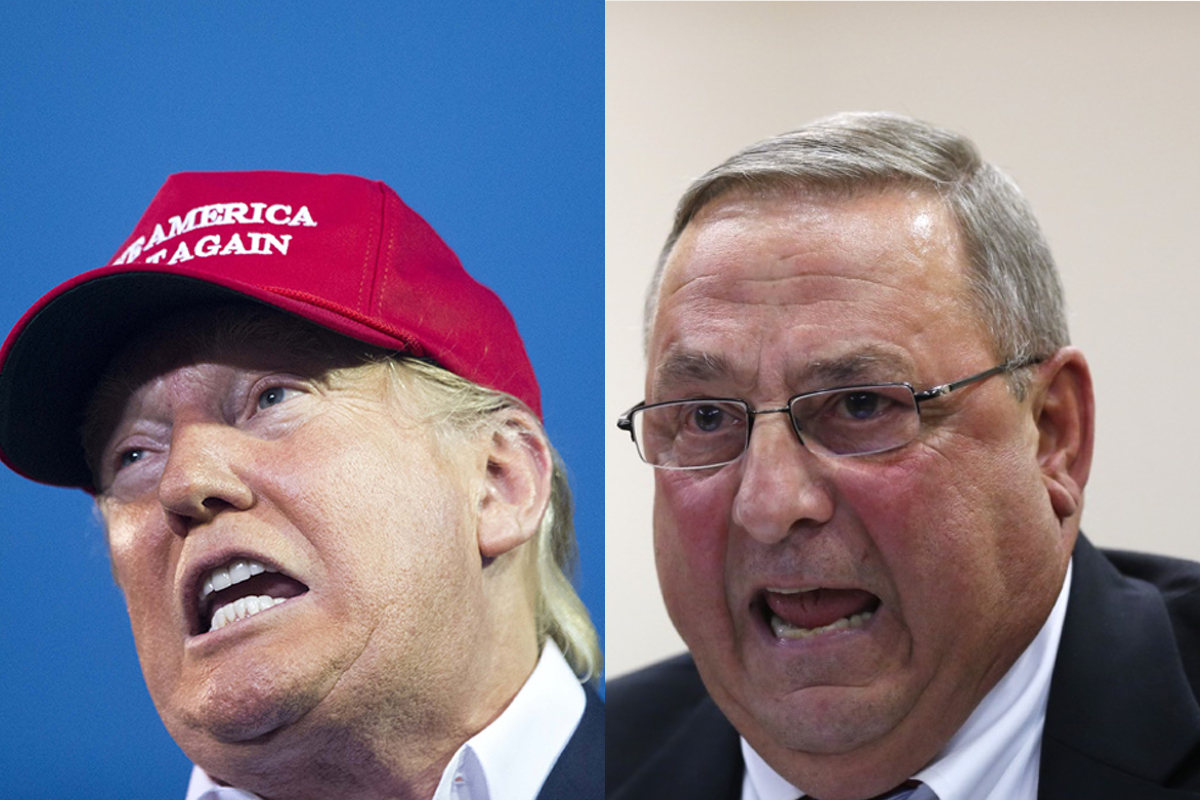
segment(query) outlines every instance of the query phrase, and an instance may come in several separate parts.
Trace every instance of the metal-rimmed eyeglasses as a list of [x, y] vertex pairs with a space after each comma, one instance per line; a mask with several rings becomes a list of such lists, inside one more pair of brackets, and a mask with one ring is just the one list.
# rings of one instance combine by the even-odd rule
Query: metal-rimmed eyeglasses
[[893, 450], [912, 442], [921, 430], [921, 404], [972, 384], [1041, 362], [1039, 357], [1012, 360], [966, 378], [918, 392], [910, 383], [862, 384], [801, 393], [790, 398], [785, 407], [755, 410], [745, 400], [720, 398], [688, 399], [636, 405], [617, 419], [618, 428], [629, 432], [643, 461], [658, 469], [681, 470], [719, 467], [737, 460], [747, 450], [755, 417], [767, 414], [787, 413], [800, 443], [814, 453], [835, 456], [865, 456]]

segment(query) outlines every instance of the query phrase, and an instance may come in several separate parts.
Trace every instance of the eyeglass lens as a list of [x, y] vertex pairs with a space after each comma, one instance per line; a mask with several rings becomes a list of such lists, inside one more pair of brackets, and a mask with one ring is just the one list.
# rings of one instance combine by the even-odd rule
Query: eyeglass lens
[[[789, 405], [793, 425], [804, 444], [815, 452], [836, 455], [866, 455], [900, 447], [915, 438], [920, 426], [919, 414], [911, 389], [903, 385], [881, 385], [838, 389], [797, 396]], [[690, 400], [653, 405], [637, 410], [633, 416], [635, 438], [643, 459], [652, 465], [669, 468], [696, 468], [720, 465], [734, 461], [747, 449], [753, 416], [772, 411], [752, 411], [742, 401]]]
[[748, 409], [743, 403], [734, 401], [682, 401], [639, 409], [634, 415], [634, 432], [643, 460], [656, 466], [683, 468], [717, 465], [736, 460], [747, 447], [749, 423]]

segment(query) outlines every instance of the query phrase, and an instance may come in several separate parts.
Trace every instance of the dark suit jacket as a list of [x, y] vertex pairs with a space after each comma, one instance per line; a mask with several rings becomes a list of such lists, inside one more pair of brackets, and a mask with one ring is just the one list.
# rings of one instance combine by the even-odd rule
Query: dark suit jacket
[[538, 800], [600, 800], [604, 790], [605, 738], [605, 706], [592, 687], [584, 685], [587, 701], [583, 717], [538, 794]]
[[[1081, 536], [1074, 553], [1074, 570], [1063, 634], [1053, 675], [1042, 746], [1039, 787], [1039, 800], [1200, 800], [1200, 588], [1200, 564], [1139, 554], [1096, 550]], [[690, 657], [685, 654], [607, 684], [607, 796], [612, 800], [685, 797], [691, 800], [737, 800], [740, 796], [743, 768], [737, 734], [706, 693]]]

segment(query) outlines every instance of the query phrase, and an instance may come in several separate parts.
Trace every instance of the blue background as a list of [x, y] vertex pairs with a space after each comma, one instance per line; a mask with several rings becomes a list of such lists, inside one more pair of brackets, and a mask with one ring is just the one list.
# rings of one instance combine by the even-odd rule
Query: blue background
[[[602, 341], [603, 233], [603, 10], [601, 2], [460, 4], [390, 2], [239, 4], [109, 4], [6, 3], [0, 38], [0, 336], [44, 293], [75, 274], [104, 264], [124, 240], [168, 173], [184, 170], [282, 169], [356, 174], [385, 181], [436, 228], [475, 276], [496, 290], [514, 312], [543, 388], [547, 428], [572, 473], [582, 554], [581, 593], [603, 635]], [[5, 582], [0, 611], [0, 767], [0, 795], [13, 797], [182, 798], [190, 765], [163, 729], [142, 681], [120, 591], [112, 583], [102, 532], [84, 492], [38, 486], [0, 468], [0, 568]]]

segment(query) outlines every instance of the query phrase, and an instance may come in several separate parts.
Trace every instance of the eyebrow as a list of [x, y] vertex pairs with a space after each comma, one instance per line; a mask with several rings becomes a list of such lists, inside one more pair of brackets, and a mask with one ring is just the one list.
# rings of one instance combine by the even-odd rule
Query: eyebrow
[[[869, 346], [845, 355], [810, 361], [787, 371], [784, 378], [792, 391], [814, 391], [866, 383], [890, 382], [907, 379], [912, 369], [912, 362], [893, 350], [880, 347]], [[656, 397], [675, 387], [716, 382], [738, 383], [738, 371], [725, 356], [707, 352], [677, 349], [669, 351], [655, 370], [652, 385]]]
[[912, 363], [891, 350], [874, 347], [870, 347], [859, 351], [830, 359], [812, 361], [794, 372], [789, 372], [787, 376], [789, 386], [809, 386], [816, 390], [866, 383], [889, 382], [903, 379], [911, 374]]
[[700, 383], [729, 378], [734, 374], [729, 361], [722, 356], [711, 353], [672, 349], [665, 357], [655, 370], [653, 385], [657, 389], [676, 384]]

